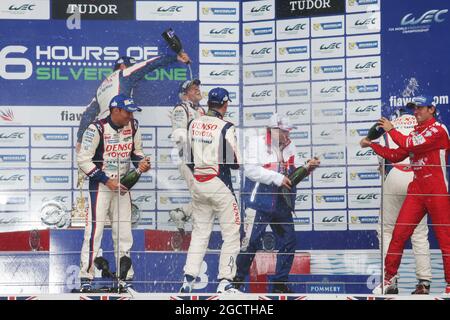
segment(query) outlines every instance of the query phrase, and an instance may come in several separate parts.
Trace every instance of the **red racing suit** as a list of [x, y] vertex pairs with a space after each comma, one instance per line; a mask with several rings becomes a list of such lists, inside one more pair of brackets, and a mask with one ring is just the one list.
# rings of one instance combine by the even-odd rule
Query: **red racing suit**
[[389, 279], [397, 274], [405, 244], [426, 213], [428, 212], [432, 220], [433, 226], [443, 257], [445, 278], [447, 283], [450, 283], [450, 199], [448, 193], [447, 168], [447, 158], [450, 145], [448, 132], [446, 127], [432, 118], [419, 125], [415, 126], [413, 131], [406, 137], [393, 128], [387, 133], [399, 147], [398, 149], [391, 149], [372, 142], [371, 146], [378, 155], [394, 163], [401, 161], [409, 156], [414, 173], [414, 180], [408, 185], [407, 195], [399, 213], [385, 260], [385, 279]]

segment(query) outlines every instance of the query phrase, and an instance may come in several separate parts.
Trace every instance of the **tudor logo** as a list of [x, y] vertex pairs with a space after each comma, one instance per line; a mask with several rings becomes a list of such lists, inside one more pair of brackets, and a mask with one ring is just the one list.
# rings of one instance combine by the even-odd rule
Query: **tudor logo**
[[96, 14], [107, 15], [105, 14], [112, 15], [117, 15], [118, 13], [117, 9], [117, 5], [113, 4], [98, 4], [100, 5], [92, 4], [68, 4], [66, 12], [70, 14], [78, 13], [83, 14]]

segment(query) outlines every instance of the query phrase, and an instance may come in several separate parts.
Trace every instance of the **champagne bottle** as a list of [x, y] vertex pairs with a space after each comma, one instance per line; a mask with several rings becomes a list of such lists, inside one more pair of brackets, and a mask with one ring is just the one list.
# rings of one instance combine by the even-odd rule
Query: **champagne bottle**
[[180, 40], [177, 36], [173, 30], [174, 29], [168, 28], [170, 29], [165, 30], [162, 34], [163, 39], [166, 41], [169, 46], [175, 53], [179, 54], [182, 52], [183, 52], [182, 44]]
[[370, 140], [375, 140], [382, 136], [385, 132], [385, 130], [376, 123], [369, 129], [367, 136], [366, 137]]
[[142, 173], [139, 169], [140, 168], [135, 168], [137, 169], [132, 169], [125, 174], [120, 180], [120, 183], [124, 186], [129, 190], [137, 183]]
[[[303, 167], [299, 167], [292, 173], [288, 177], [292, 184], [292, 187], [296, 186], [296, 185], [304, 179], [308, 174], [308, 170], [307, 168], [302, 166]], [[292, 210], [294, 209], [292, 205], [292, 198], [291, 200], [292, 193], [289, 189], [283, 186], [281, 190], [282, 190], [282, 195], [284, 199], [284, 200], [290, 209]]]

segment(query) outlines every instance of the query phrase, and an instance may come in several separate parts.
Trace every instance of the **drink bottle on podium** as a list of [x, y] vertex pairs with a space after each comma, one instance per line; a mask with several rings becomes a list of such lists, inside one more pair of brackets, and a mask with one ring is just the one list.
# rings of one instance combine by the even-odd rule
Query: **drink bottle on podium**
[[370, 141], [375, 140], [382, 136], [385, 132], [385, 130], [376, 123], [369, 129], [367, 136], [366, 136]]
[[[308, 174], [308, 170], [306, 167], [300, 166], [302, 167], [299, 167], [292, 173], [288, 176], [292, 184], [292, 187], [296, 186], [296, 185], [304, 179]], [[291, 192], [288, 188], [284, 187], [282, 187], [282, 195], [285, 201], [289, 208], [293, 209], [291, 198]]]
[[132, 169], [128, 172], [125, 175], [125, 176], [120, 179], [120, 183], [124, 186], [129, 190], [137, 183], [142, 173], [139, 169], [140, 168], [135, 168], [137, 169]]

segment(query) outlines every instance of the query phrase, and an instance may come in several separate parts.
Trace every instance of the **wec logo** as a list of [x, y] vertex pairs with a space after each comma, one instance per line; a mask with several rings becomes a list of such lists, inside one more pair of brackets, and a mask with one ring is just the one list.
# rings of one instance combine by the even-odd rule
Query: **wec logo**
[[285, 71], [286, 74], [301, 73], [307, 72], [306, 71], [306, 67], [304, 66], [299, 66], [295, 68], [287, 68]]
[[172, 13], [177, 12], [181, 12], [181, 8], [182, 10], [183, 6], [171, 6], [169, 7], [159, 7], [157, 10], [157, 12], [168, 12]]
[[377, 200], [379, 195], [375, 193], [370, 193], [368, 194], [358, 194], [356, 198], [358, 200]]
[[219, 30], [213, 29], [210, 30], [210, 34], [215, 34], [219, 35], [219, 34], [223, 35], [230, 34], [234, 34], [234, 33], [236, 29], [234, 28], [224, 28]]
[[254, 49], [251, 51], [251, 55], [257, 55], [270, 54], [272, 49], [273, 48], [263, 48], [258, 51], [259, 50]]
[[268, 97], [272, 95], [272, 90], [264, 90], [260, 92], [253, 92], [251, 96], [252, 97]]
[[0, 175], [0, 181], [24, 181], [25, 175], [13, 174], [15, 175], [8, 176]]
[[341, 43], [339, 42], [334, 42], [332, 43], [331, 43], [327, 45], [323, 44], [320, 46], [320, 50], [331, 50], [340, 49], [341, 47]]
[[51, 160], [51, 161], [66, 160], [67, 158], [67, 154], [56, 154], [52, 155], [46, 154], [41, 157], [41, 160]]
[[320, 91], [320, 93], [326, 94], [335, 93], [340, 93], [342, 88], [342, 86], [333, 86], [329, 88], [322, 88]]
[[292, 27], [291, 26], [287, 26], [285, 27], [285, 31], [294, 31], [305, 30], [305, 28], [306, 24], [304, 23], [300, 23]]
[[368, 62], [364, 64], [357, 63], [355, 67], [355, 69], [365, 69], [376, 68], [377, 62], [369, 62], [371, 61]]
[[370, 25], [376, 24], [376, 18], [368, 18], [370, 19], [360, 20], [356, 20], [355, 25], [355, 26], [359, 26]]
[[376, 112], [377, 110], [377, 106], [375, 105], [367, 105], [369, 106], [361, 107], [361, 106], [356, 108], [355, 111], [355, 112], [359, 113], [368, 112]]
[[272, 5], [264, 5], [260, 7], [253, 7], [251, 10], [252, 13], [267, 12], [271, 10]]
[[20, 6], [16, 6], [12, 5], [9, 7], [9, 10], [14, 11], [23, 11], [27, 10], [29, 11], [34, 10], [33, 7], [37, 6], [33, 4], [24, 4]]
[[412, 26], [420, 24], [431, 24], [434, 20], [434, 22], [439, 23], [443, 22], [446, 19], [440, 16], [448, 12], [448, 9], [439, 10], [435, 9], [426, 12], [421, 16], [417, 19], [414, 18], [412, 13], [409, 13], [402, 18], [401, 23], [402, 26]]
[[210, 76], [216, 76], [214, 77], [223, 76], [234, 76], [234, 70], [224, 70], [219, 72], [213, 71], [210, 72]]

